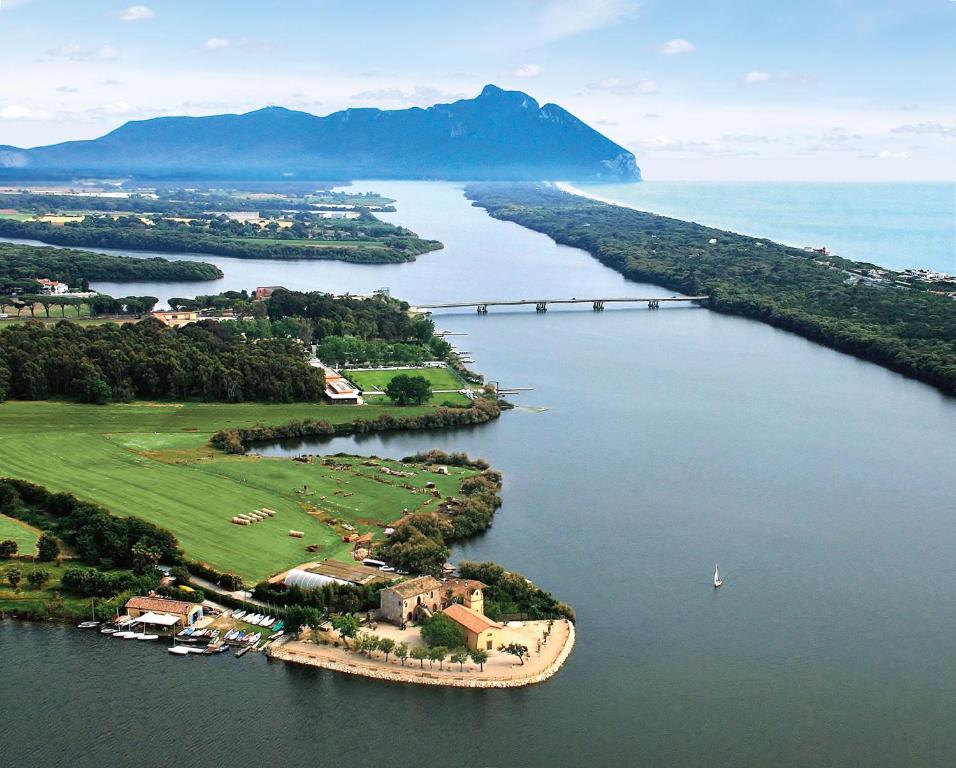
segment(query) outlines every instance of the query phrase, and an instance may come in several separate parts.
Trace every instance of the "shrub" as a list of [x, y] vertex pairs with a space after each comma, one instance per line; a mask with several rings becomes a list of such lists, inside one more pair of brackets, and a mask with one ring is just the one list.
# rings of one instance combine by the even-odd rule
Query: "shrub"
[[464, 645], [465, 640], [463, 632], [459, 626], [443, 613], [439, 612], [426, 619], [422, 624], [421, 633], [422, 637], [428, 645], [433, 647], [456, 648]]

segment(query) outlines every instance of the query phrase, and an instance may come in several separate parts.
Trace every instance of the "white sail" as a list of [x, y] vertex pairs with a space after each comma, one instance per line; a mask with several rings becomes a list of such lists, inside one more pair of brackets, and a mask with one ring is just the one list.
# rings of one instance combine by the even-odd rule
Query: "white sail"
[[714, 581], [714, 586], [717, 587], [721, 586], [722, 582], [719, 575], [719, 570], [716, 564], [715, 566]]

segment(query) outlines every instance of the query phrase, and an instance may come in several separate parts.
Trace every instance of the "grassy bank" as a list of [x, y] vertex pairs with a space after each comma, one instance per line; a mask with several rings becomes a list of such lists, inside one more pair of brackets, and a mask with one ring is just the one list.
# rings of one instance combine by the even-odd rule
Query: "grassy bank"
[[23, 522], [0, 514], [0, 541], [11, 540], [15, 541], [18, 546], [17, 554], [22, 555], [29, 555], [34, 553], [39, 535], [39, 531]]
[[[412, 376], [422, 376], [428, 381], [433, 390], [459, 390], [469, 387], [457, 373], [448, 368], [414, 368], [394, 370], [370, 370], [366, 371], [350, 370], [344, 371], [345, 375], [358, 386], [373, 403], [379, 402], [384, 399], [384, 395], [379, 396], [375, 393], [382, 393], [394, 377], [401, 374]], [[469, 401], [466, 396], [455, 392], [441, 392], [433, 394], [433, 402], [439, 403], [446, 402], [467, 405]]]
[[[134, 515], [167, 528], [175, 534], [187, 555], [225, 571], [231, 570], [251, 581], [312, 558], [347, 556], [348, 545], [340, 540], [344, 529], [323, 523], [330, 516], [354, 526], [359, 532], [380, 530], [376, 523], [398, 520], [404, 508], [425, 508], [430, 495], [411, 493], [402, 483], [418, 487], [434, 481], [443, 495], [453, 494], [467, 471], [448, 477], [418, 473], [414, 478], [389, 478], [376, 467], [357, 466], [349, 459], [349, 468], [332, 469], [316, 461], [308, 465], [290, 459], [224, 455], [208, 446], [209, 435], [220, 428], [241, 428], [315, 418], [338, 424], [381, 415], [414, 416], [435, 410], [429, 406], [400, 408], [386, 405], [349, 408], [307, 403], [285, 404], [132, 403], [95, 406], [55, 401], [30, 402], [12, 401], [0, 405], [0, 431], [5, 435], [5, 449], [0, 455], [0, 475], [20, 478], [100, 504], [117, 515]], [[277, 516], [252, 526], [236, 526], [229, 521], [233, 516], [262, 507], [276, 509]], [[288, 537], [289, 529], [304, 531], [302, 539]], [[306, 553], [305, 544], [319, 544], [318, 553]]]

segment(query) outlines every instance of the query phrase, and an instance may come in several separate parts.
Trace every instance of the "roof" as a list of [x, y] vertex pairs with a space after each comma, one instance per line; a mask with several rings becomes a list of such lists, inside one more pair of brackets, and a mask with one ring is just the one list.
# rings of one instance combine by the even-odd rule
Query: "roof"
[[193, 603], [162, 598], [144, 597], [133, 597], [126, 604], [127, 609], [135, 609], [149, 612], [152, 611], [182, 615], [187, 615], [199, 606]]
[[453, 579], [449, 579], [442, 583], [442, 590], [449, 591], [455, 596], [467, 594], [475, 590], [483, 590], [487, 588], [485, 584], [477, 580], [471, 579], [466, 579], [457, 578]]
[[501, 625], [476, 612], [458, 603], [454, 603], [447, 608], [442, 612], [455, 622], [469, 631], [478, 634], [490, 628], [500, 628]]
[[382, 573], [376, 568], [354, 563], [348, 563], [327, 559], [321, 562], [303, 568], [307, 573], [317, 574], [355, 584], [365, 584], [375, 580], [388, 578], [387, 574]]
[[442, 585], [438, 580], [431, 576], [421, 576], [409, 580], [390, 588], [389, 589], [403, 599], [414, 597], [423, 593], [435, 590], [440, 589]]
[[135, 621], [147, 624], [166, 626], [172, 626], [181, 620], [175, 616], [168, 613], [156, 613], [149, 611], [134, 619]]

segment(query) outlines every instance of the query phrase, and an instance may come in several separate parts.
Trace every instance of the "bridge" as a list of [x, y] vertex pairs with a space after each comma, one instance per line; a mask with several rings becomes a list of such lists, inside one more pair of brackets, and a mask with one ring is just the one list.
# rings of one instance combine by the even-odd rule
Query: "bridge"
[[649, 309], [658, 309], [661, 303], [672, 302], [702, 302], [708, 300], [710, 296], [671, 296], [669, 297], [623, 297], [601, 298], [539, 299], [499, 300], [453, 302], [437, 304], [419, 305], [416, 309], [426, 311], [437, 309], [475, 307], [478, 314], [487, 314], [489, 306], [511, 306], [534, 305], [537, 312], [546, 312], [549, 304], [591, 304], [594, 311], [603, 311], [607, 303], [646, 303]]

